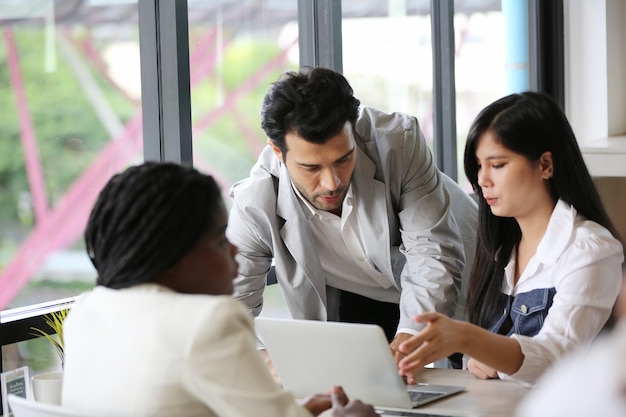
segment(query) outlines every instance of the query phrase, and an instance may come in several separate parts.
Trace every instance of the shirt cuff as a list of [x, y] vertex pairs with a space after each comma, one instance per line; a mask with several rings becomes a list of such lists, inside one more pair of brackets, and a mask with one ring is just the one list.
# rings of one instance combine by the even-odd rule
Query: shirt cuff
[[412, 335], [417, 335], [419, 332], [416, 330], [409, 328], [399, 328], [396, 333], [396, 336], [401, 333], [404, 333]]
[[555, 359], [553, 354], [549, 350], [532, 340], [531, 337], [515, 334], [510, 336], [519, 343], [524, 359], [518, 371], [510, 375], [498, 372], [500, 379], [516, 381], [527, 387], [534, 387], [540, 377], [553, 363]]

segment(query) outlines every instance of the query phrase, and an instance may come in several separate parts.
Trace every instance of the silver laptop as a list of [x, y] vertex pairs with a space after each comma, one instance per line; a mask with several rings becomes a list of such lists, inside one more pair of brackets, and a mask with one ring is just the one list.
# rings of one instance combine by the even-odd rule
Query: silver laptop
[[[341, 385], [349, 397], [373, 404], [379, 410], [407, 411], [422, 405], [463, 391], [465, 387], [429, 384], [405, 385], [399, 374], [386, 338], [382, 329], [374, 325], [302, 320], [279, 319], [256, 317], [255, 322], [256, 331], [266, 347], [284, 387], [297, 397], [303, 398], [314, 393], [325, 392], [335, 385]], [[397, 415], [414, 415], [409, 412]]]

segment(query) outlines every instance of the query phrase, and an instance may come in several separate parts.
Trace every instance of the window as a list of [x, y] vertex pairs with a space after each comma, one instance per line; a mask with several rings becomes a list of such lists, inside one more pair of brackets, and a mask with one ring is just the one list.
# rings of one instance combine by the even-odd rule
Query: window
[[[260, 99], [281, 72], [301, 65], [322, 64], [343, 70], [362, 102], [389, 111], [402, 111], [417, 115], [428, 140], [440, 140], [432, 127], [438, 119], [458, 126], [457, 155], [461, 158], [467, 128], [478, 110], [511, 90], [506, 74], [517, 66], [506, 59], [511, 48], [522, 45], [509, 36], [506, 6], [517, 2], [493, 0], [438, 0], [440, 4], [454, 4], [455, 118], [434, 112], [434, 89], [452, 79], [433, 81], [432, 27], [441, 30], [443, 20], [432, 19], [431, 2], [424, 0], [389, 1], [367, 0], [317, 0], [325, 19], [309, 8], [309, 1], [93, 0], [84, 3], [67, 0], [13, 0], [0, 3], [0, 23], [3, 32], [0, 44], [0, 145], [4, 151], [0, 156], [0, 295], [3, 369], [17, 366], [26, 354], [14, 342], [5, 343], [11, 308], [25, 306], [24, 315], [41, 314], [33, 304], [72, 296], [91, 288], [96, 274], [84, 253], [81, 234], [97, 192], [114, 172], [146, 158], [165, 159], [192, 160], [196, 167], [215, 176], [226, 194], [233, 181], [246, 177], [266, 139], [260, 127]], [[139, 49], [139, 35], [150, 32], [140, 10], [148, 5], [164, 8], [184, 5], [185, 19], [163, 13], [161, 21], [151, 21], [161, 33], [153, 42], [179, 50], [177, 35], [188, 47], [190, 97], [185, 104], [183, 87], [177, 100], [164, 101], [156, 94], [154, 104], [140, 101], [158, 90], [158, 83], [143, 74], [162, 69]], [[193, 146], [175, 135], [161, 141], [162, 125], [172, 117], [184, 125], [184, 106], [189, 108]], [[19, 322], [20, 340], [29, 338], [29, 321]], [[194, 155], [185, 155], [181, 145], [188, 145]], [[343, 31], [343, 41], [338, 44], [333, 36]], [[277, 307], [282, 301], [275, 285]], [[266, 309], [274, 302], [266, 299]]]
[[[61, 366], [55, 353], [44, 338], [5, 344], [14, 337], [14, 323], [19, 323], [25, 309], [38, 310], [37, 305], [59, 303], [58, 299], [75, 296], [93, 287], [96, 273], [85, 252], [82, 235], [89, 213], [98, 193], [110, 176], [127, 165], [142, 160], [139, 48], [136, 1], [100, 1], [80, 2], [45, 0], [14, 0], [0, 2], [0, 107], [2, 111], [0, 119], [0, 225], [0, 306], [3, 328], [2, 369], [11, 369], [28, 364], [34, 373]], [[25, 323], [20, 333], [24, 339], [31, 337], [30, 326], [42, 327], [43, 321]]]
[[188, 2], [189, 18], [191, 93], [193, 137], [193, 159], [195, 167], [213, 175], [227, 194], [232, 183], [247, 176], [259, 153], [266, 144], [266, 137], [260, 126], [260, 104], [269, 86], [284, 71], [298, 69], [298, 40], [297, 1], [253, 2], [246, 1], [212, 2], [198, 0]]
[[[436, 134], [434, 128], [433, 55], [432, 22], [435, 18], [428, 1], [386, 2], [365, 2], [358, 0], [342, 0], [343, 71], [355, 90], [355, 95], [365, 104], [387, 111], [402, 111], [417, 117], [429, 145], [434, 150], [433, 140]], [[469, 185], [463, 173], [463, 153], [467, 131], [473, 119], [484, 106], [511, 91], [520, 88], [514, 81], [525, 78], [525, 90], [528, 85], [527, 41], [519, 42], [525, 34], [513, 32], [527, 30], [518, 10], [507, 11], [511, 18], [506, 20], [500, 1], [456, 0], [454, 4], [453, 26], [455, 71], [454, 76], [457, 133], [456, 145], [458, 181], [469, 190]], [[527, 56], [524, 62], [506, 62], [509, 57], [520, 57], [520, 51]], [[527, 6], [524, 2], [518, 2], [524, 10]], [[521, 66], [524, 71], [521, 75], [516, 74]], [[513, 27], [506, 32], [507, 24]]]
[[[246, 177], [267, 141], [260, 122], [260, 105], [269, 85], [276, 80], [283, 71], [298, 69], [299, 56], [298, 41], [297, 0], [285, 1], [263, 2], [253, 5], [248, 1], [212, 2], [198, 0], [188, 2], [190, 50], [190, 71], [193, 141], [193, 162], [195, 167], [214, 176], [220, 185], [226, 197], [233, 182]], [[263, 315], [284, 316], [288, 313], [277, 285], [266, 287]], [[230, 198], [225, 198], [226, 203], [230, 205]]]
[[105, 6], [106, 2], [93, 1], [70, 7], [70, 2], [56, 2], [52, 0], [14, 0], [0, 5], [0, 25], [4, 34], [0, 46], [0, 106], [4, 110], [0, 122], [0, 145], [4, 151], [0, 160], [0, 287], [0, 308], [17, 307], [74, 295], [92, 287], [96, 273], [83, 249], [82, 233], [91, 208], [99, 191], [111, 175], [128, 164], [142, 159], [141, 122], [137, 5], [127, 1]]

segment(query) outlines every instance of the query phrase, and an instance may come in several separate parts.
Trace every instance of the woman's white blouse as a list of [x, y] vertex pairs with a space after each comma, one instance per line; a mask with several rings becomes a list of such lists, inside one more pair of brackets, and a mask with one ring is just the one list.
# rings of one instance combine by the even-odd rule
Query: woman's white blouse
[[522, 365], [518, 371], [511, 375], [499, 373], [500, 378], [516, 380], [527, 385], [533, 385], [542, 373], [566, 353], [591, 342], [598, 334], [609, 317], [621, 286], [621, 265], [624, 258], [622, 245], [607, 229], [577, 214], [576, 209], [559, 199], [550, 220], [546, 232], [533, 256], [517, 282], [514, 286], [515, 253], [506, 267], [502, 292], [513, 296], [536, 289], [555, 288], [556, 292], [552, 305], [538, 334], [532, 337], [515, 334], [511, 336], [517, 340], [525, 357]]

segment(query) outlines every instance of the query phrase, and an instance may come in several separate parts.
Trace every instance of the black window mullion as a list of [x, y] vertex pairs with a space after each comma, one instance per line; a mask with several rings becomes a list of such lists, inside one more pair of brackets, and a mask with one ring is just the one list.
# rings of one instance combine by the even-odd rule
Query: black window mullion
[[456, 121], [455, 57], [454, 18], [454, 0], [431, 0], [432, 53], [433, 67], [433, 133], [434, 155], [437, 167], [456, 181], [457, 180]]
[[167, 161], [192, 165], [192, 139], [191, 116], [188, 25], [187, 0], [139, 0], [138, 5], [140, 45], [144, 155], [144, 160]]
[[299, 66], [320, 66], [330, 68], [342, 72], [342, 65], [341, 0], [298, 0], [299, 44]]
[[529, 0], [529, 37], [530, 89], [548, 94], [564, 109], [565, 93], [564, 76], [565, 72], [564, 53], [564, 21], [563, 0]]

